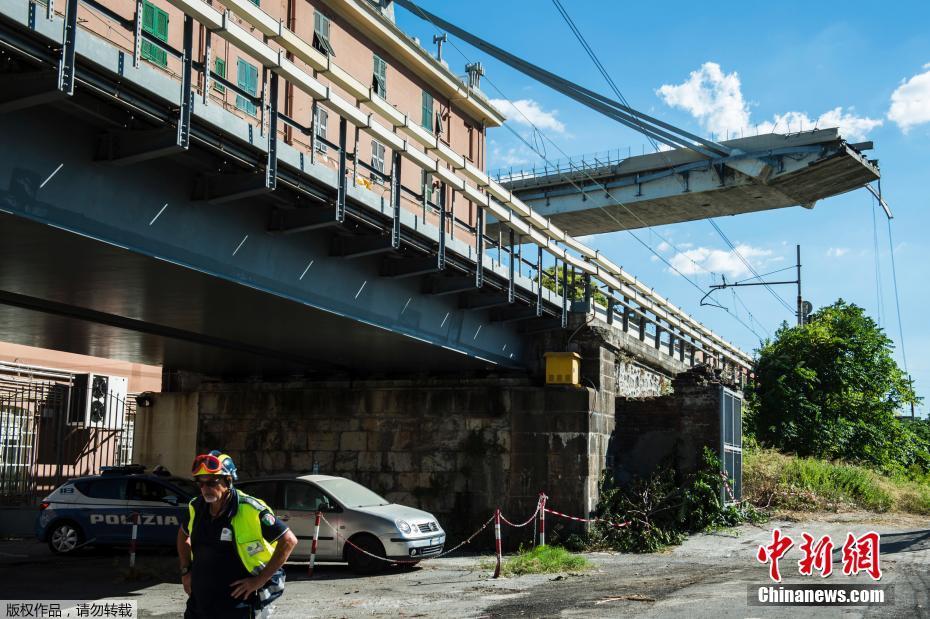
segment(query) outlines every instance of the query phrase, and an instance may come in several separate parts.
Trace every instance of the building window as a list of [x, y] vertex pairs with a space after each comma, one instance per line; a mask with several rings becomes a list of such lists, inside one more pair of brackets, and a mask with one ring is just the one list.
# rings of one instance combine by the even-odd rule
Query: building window
[[422, 95], [421, 126], [432, 133], [434, 129], [433, 96], [429, 93], [423, 90]]
[[257, 6], [260, 6], [260, 0], [251, 0], [252, 3]]
[[[143, 1], [142, 30], [160, 41], [167, 43], [168, 39], [168, 14], [145, 0]], [[141, 57], [163, 67], [167, 67], [167, 53], [164, 49], [149, 41], [143, 40], [141, 44]]]
[[372, 144], [371, 167], [381, 174], [372, 173], [371, 178], [374, 183], [380, 184], [384, 184], [383, 174], [384, 174], [385, 147], [384, 145], [372, 139]]
[[436, 197], [436, 191], [433, 182], [433, 175], [423, 169], [422, 174], [422, 182], [423, 188], [422, 188], [424, 203], [436, 206], [438, 205]]
[[386, 62], [376, 54], [373, 57], [373, 74], [372, 87], [376, 93], [383, 99], [387, 99], [386, 92]]
[[[218, 76], [224, 79], [226, 78], [226, 60], [219, 58], [215, 58], [214, 73]], [[220, 93], [225, 93], [226, 91], [225, 86], [217, 81], [213, 80], [213, 89]]]
[[331, 56], [336, 56], [330, 42], [330, 28], [331, 22], [327, 17], [318, 11], [315, 11], [314, 24], [313, 47], [323, 54]]
[[321, 140], [326, 140], [327, 134], [328, 112], [324, 109], [318, 106], [315, 113], [314, 122], [315, 130], [314, 128], [315, 140], [315, 148], [318, 153], [325, 154], [327, 151], [327, 144]]
[[[238, 59], [237, 84], [240, 89], [254, 96], [257, 96], [258, 70], [256, 67], [241, 59]], [[237, 108], [253, 116], [257, 113], [256, 105], [245, 97], [241, 95], [237, 95], [236, 104]]]

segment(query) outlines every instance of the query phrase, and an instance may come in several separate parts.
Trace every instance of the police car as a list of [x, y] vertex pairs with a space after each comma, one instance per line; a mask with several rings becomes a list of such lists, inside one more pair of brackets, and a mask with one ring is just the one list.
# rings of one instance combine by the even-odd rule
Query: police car
[[47, 542], [52, 551], [59, 554], [66, 554], [86, 545], [113, 545], [129, 543], [134, 518], [138, 518], [137, 543], [141, 545], [174, 545], [181, 518], [191, 498], [197, 494], [197, 487], [189, 480], [172, 476], [162, 469], [146, 475], [144, 467], [133, 465], [121, 467], [104, 467], [99, 475], [82, 477], [69, 480], [46, 497], [40, 504], [40, 513], [36, 522], [36, 533], [39, 540]]

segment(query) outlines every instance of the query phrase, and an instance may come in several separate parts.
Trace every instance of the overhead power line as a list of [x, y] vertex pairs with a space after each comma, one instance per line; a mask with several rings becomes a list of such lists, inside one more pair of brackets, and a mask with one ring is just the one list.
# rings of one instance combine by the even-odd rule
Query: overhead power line
[[[474, 40], [491, 47], [506, 55], [504, 51], [490, 45], [434, 15], [427, 12], [417, 5], [407, 0], [394, 0], [400, 5], [441, 29], [445, 29], [469, 42]], [[629, 229], [623, 229], [632, 237], [698, 291], [704, 293], [704, 289], [672, 264], [662, 255]], [[569, 156], [559, 146], [533, 123], [522, 110], [514, 106], [534, 132], [553, 145], [564, 157]], [[528, 148], [549, 165], [553, 165], [537, 147], [505, 123], [504, 127], [512, 133]], [[634, 212], [606, 190], [607, 197], [648, 228], [647, 224]], [[722, 308], [733, 318], [761, 340], [761, 335], [727, 308]], [[472, 59], [451, 40], [448, 42], [467, 63], [472, 63]], [[506, 100], [511, 100], [490, 78], [485, 77], [485, 81]], [[571, 179], [559, 173], [559, 175], [581, 192], [581, 187]], [[591, 182], [596, 181], [585, 169], [581, 171]], [[605, 213], [618, 224], [620, 223], [612, 213], [605, 209]], [[485, 49], [480, 45], [474, 45], [480, 49]], [[698, 266], [709, 273], [708, 269]]]

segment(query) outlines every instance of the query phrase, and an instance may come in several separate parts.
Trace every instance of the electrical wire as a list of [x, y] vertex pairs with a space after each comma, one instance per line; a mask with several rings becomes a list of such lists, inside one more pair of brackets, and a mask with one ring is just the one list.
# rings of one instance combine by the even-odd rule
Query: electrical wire
[[891, 218], [887, 218], [889, 244], [891, 260], [893, 285], [896, 308], [899, 333], [900, 346], [904, 370], [905, 374], [910, 377], [904, 343], [905, 343], [901, 315], [899, 295], [894, 254], [894, 246], [892, 238]]
[[880, 328], [883, 323], [884, 307], [882, 290], [883, 288], [881, 274], [881, 267], [877, 220], [876, 215], [876, 201], [873, 196], [872, 203], [873, 246], [874, 265], [875, 273], [876, 299], [877, 323]]
[[[680, 276], [689, 284], [701, 293], [707, 292], [704, 289], [671, 263], [664, 256], [631, 230], [626, 228], [621, 228], [626, 232], [671, 270]], [[564, 157], [568, 157], [567, 153], [555, 142], [532, 122], [523, 111], [516, 106], [512, 106], [537, 133], [556, 148]], [[548, 165], [553, 165], [543, 153], [533, 144], [506, 123], [503, 126], [516, 136], [523, 144], [538, 156]], [[614, 203], [640, 222], [646, 228], [652, 230], [638, 215], [604, 188], [606, 196]], [[758, 333], [727, 308], [723, 308], [727, 313], [761, 340], [762, 338]], [[512, 100], [486, 75], [483, 79], [502, 97], [508, 101]], [[422, 19], [431, 23], [436, 27], [441, 29], [439, 25], [434, 22], [429, 15], [422, 11], [416, 4], [412, 5]], [[448, 42], [467, 63], [472, 63], [472, 59], [457, 46], [452, 38]], [[560, 178], [564, 179], [579, 192], [583, 192], [582, 188], [573, 180], [558, 172]], [[604, 207], [598, 207], [617, 224], [622, 226], [621, 222], [608, 210]], [[585, 169], [580, 171], [593, 183], [598, 183]], [[714, 273], [699, 265], [697, 266], [710, 273]], [[674, 246], [672, 242], [666, 240], [670, 245]]]
[[[597, 55], [588, 43], [581, 31], [559, 0], [552, 0], [562, 17], [600, 73], [615, 94], [625, 106], [632, 109], [628, 102], [604, 67]], [[734, 245], [729, 240], [716, 223], [712, 220], [708, 219], [720, 236], [724, 239], [741, 262], [754, 274], [758, 277], [757, 273]], [[664, 159], [670, 164], [669, 158], [659, 148], [656, 142], [640, 123], [641, 128], [657, 152], [661, 152]], [[766, 288], [789, 312], [793, 311], [781, 297], [776, 294], [768, 284], [764, 284]], [[734, 301], [736, 297], [736, 291], [733, 289]]]
[[[761, 277], [751, 264], [748, 261], [738, 250], [731, 240], [727, 236], [713, 219], [709, 218], [707, 220], [731, 249], [736, 256], [755, 277], [761, 279]], [[769, 284], [762, 282], [764, 287], [770, 292], [772, 296], [782, 304], [789, 312], [794, 313], [795, 311], [784, 299], [773, 290]]]

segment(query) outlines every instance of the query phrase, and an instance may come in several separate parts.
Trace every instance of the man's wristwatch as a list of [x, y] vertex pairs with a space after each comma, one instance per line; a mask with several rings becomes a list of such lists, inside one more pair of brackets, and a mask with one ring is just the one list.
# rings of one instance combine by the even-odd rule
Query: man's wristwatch
[[191, 567], [192, 566], [188, 565], [180, 568], [180, 574], [182, 577], [185, 576], [191, 572]]

